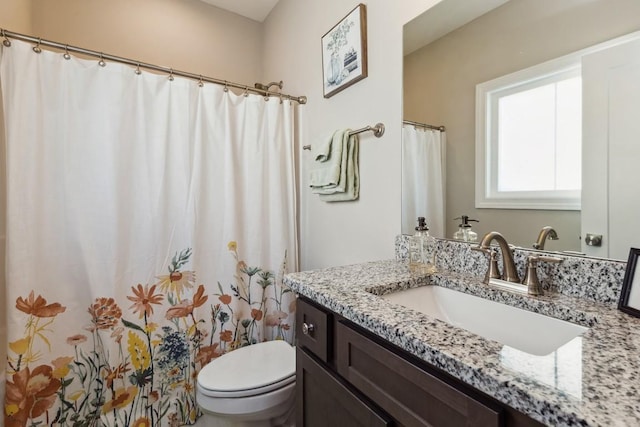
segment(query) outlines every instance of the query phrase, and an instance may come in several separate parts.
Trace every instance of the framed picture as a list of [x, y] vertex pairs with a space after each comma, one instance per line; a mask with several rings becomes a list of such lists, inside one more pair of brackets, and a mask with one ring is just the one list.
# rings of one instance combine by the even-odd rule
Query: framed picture
[[621, 311], [636, 317], [640, 317], [640, 269], [637, 269], [638, 259], [640, 255], [640, 249], [635, 248], [631, 248], [630, 251], [619, 302], [618, 307]]
[[367, 51], [366, 28], [366, 8], [364, 4], [360, 4], [322, 37], [322, 56], [324, 97], [328, 98], [367, 76]]

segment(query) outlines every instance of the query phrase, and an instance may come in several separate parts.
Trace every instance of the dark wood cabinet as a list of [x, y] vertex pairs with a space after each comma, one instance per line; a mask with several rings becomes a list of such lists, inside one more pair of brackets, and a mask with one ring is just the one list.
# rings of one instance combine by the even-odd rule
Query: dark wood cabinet
[[488, 427], [512, 427], [541, 426], [542, 424], [464, 383], [332, 312], [301, 296], [297, 308], [297, 427], [371, 426]]
[[348, 427], [381, 427], [394, 425], [391, 418], [375, 407], [337, 375], [323, 367], [321, 362], [301, 348], [297, 348], [296, 361], [297, 425], [311, 427], [341, 426]]
[[313, 354], [325, 363], [329, 362], [329, 356], [332, 352], [329, 347], [329, 343], [332, 332], [332, 328], [331, 315], [325, 311], [309, 303], [302, 303], [302, 309], [297, 309], [297, 319], [296, 323], [298, 328], [297, 334], [298, 346], [306, 348]]
[[414, 426], [436, 426], [469, 427], [473, 426], [494, 427], [501, 426], [502, 408], [492, 402], [473, 398], [444, 381], [425, 371], [396, 354], [372, 341], [342, 321], [337, 325], [337, 340], [336, 349], [338, 373], [349, 382], [368, 396], [402, 424]]

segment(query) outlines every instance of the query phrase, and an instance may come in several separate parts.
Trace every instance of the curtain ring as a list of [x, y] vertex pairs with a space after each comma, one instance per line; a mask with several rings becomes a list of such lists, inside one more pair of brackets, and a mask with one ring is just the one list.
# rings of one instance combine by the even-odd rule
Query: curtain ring
[[100, 53], [98, 64], [101, 67], [105, 67], [106, 65], [106, 63], [103, 58], [103, 53]]
[[170, 75], [168, 76], [168, 80], [171, 81], [175, 80], [174, 79], [173, 73], [173, 69], [170, 69]]
[[71, 56], [68, 51], [68, 45], [65, 45], [65, 51], [63, 55], [63, 58], [66, 60], [70, 60]]
[[134, 71], [136, 75], [140, 75], [141, 74], [140, 65], [138, 62], [135, 70], [136, 71]]
[[283, 97], [282, 93], [280, 93], [279, 98], [279, 103], [282, 104], [283, 104]]
[[228, 84], [228, 83], [225, 79], [224, 84], [224, 88], [223, 90], [224, 92], [228, 92], [229, 91]]
[[5, 47], [9, 47], [11, 46], [11, 42], [8, 38], [4, 29], [1, 30], [1, 35], [4, 39], [2, 43]]
[[41, 42], [41, 38], [38, 38], [38, 42], [37, 45], [32, 48], [33, 51], [38, 54], [42, 52], [42, 51], [40, 47]]
[[250, 96], [249, 95], [249, 91], [248, 93], [249, 89], [248, 86], [245, 86], [245, 89], [243, 95], [246, 97]]
[[199, 87], [203, 87], [204, 85], [203, 78], [201, 74], [199, 77], [198, 85]]

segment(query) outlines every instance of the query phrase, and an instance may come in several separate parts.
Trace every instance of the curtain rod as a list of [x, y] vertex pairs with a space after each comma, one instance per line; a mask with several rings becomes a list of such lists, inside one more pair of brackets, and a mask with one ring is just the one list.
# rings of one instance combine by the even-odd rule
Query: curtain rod
[[403, 120], [403, 123], [415, 126], [422, 127], [429, 129], [436, 130], [442, 132], [446, 131], [445, 130], [445, 126], [439, 126], [431, 125], [423, 123], [406, 120]]
[[136, 73], [141, 68], [168, 74], [171, 80], [174, 76], [178, 76], [196, 80], [200, 83], [206, 82], [244, 90], [245, 93], [251, 92], [266, 96], [272, 96], [284, 99], [288, 99], [302, 104], [306, 104], [307, 100], [306, 96], [296, 96], [284, 94], [215, 78], [195, 74], [133, 60], [100, 52], [60, 43], [10, 31], [0, 28], [0, 37], [5, 38], [2, 42], [5, 47], [12, 46], [9, 38], [37, 44], [32, 48], [36, 53], [40, 53], [42, 46], [63, 50], [67, 56], [70, 52], [86, 55], [100, 59], [99, 65], [104, 66], [106, 60], [129, 65], [136, 67]]

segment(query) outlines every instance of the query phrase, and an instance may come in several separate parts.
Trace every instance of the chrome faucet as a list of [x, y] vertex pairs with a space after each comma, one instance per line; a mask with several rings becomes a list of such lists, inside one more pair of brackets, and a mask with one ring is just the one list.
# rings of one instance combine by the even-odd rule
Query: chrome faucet
[[544, 226], [541, 230], [538, 236], [536, 243], [532, 244], [534, 249], [543, 250], [547, 239], [552, 240], [558, 240], [559, 238], [555, 230], [550, 226]]
[[[477, 247], [472, 247], [472, 249], [481, 251], [490, 255], [490, 270], [494, 270], [493, 262], [495, 261], [490, 247], [492, 241], [496, 240], [499, 245], [502, 255], [503, 266], [502, 270], [501, 279], [509, 282], [520, 283], [520, 280], [515, 265], [511, 248], [501, 233], [493, 231], [486, 234], [482, 239]], [[493, 278], [498, 274], [494, 271], [487, 274], [487, 278], [485, 280]]]

